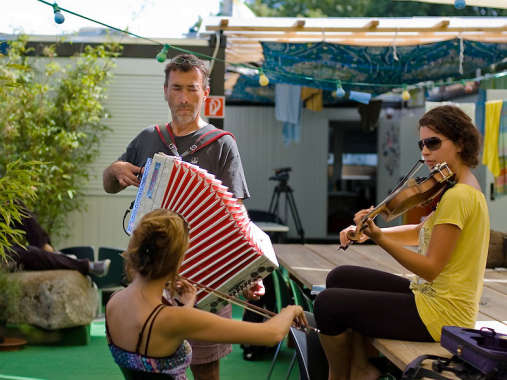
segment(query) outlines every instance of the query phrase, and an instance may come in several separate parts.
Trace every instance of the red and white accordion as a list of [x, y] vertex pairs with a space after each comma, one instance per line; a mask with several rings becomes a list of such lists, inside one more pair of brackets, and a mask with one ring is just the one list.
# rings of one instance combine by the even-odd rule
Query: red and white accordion
[[[269, 237], [253, 223], [249, 219], [243, 211], [242, 207], [225, 186], [211, 174], [195, 165], [183, 161], [178, 158], [159, 153], [146, 163], [144, 172], [132, 212], [127, 231], [131, 233], [142, 216], [155, 209], [164, 208], [175, 212], [184, 217], [189, 226], [189, 246], [179, 272], [182, 276], [206, 286], [236, 297], [253, 280], [265, 277], [279, 266]], [[197, 294], [197, 307], [215, 312], [223, 307], [227, 302], [200, 289]]]

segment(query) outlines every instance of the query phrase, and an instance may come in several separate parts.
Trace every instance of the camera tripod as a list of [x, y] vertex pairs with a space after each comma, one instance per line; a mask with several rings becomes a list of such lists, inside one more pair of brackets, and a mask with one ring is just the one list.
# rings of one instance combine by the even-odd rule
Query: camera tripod
[[285, 209], [286, 217], [285, 223], [289, 222], [288, 221], [287, 214], [288, 210], [287, 206], [289, 206], [296, 229], [301, 240], [301, 243], [304, 244], [304, 232], [295, 201], [293, 193], [293, 189], [289, 186], [286, 179], [276, 179], [280, 181], [280, 182], [274, 189], [270, 203], [269, 212], [276, 215], [281, 219], [279, 215], [279, 204], [280, 196], [283, 192], [285, 195]]

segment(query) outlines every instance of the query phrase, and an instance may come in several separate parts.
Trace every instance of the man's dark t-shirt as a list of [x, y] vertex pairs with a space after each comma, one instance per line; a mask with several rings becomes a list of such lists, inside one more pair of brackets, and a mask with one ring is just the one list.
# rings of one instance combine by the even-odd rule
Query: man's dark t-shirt
[[[216, 176], [234, 195], [237, 199], [247, 199], [250, 195], [247, 186], [239, 152], [235, 141], [230, 135], [225, 135], [195, 153], [184, 157], [184, 160], [198, 166]], [[173, 155], [168, 147], [163, 143], [154, 126], [150, 126], [141, 131], [128, 145], [126, 151], [117, 160], [129, 162], [137, 166], [143, 166], [148, 158], [152, 158], [155, 153], [161, 152], [169, 155]], [[178, 152], [182, 154], [189, 149], [199, 137], [216, 128], [209, 124], [208, 125], [188, 135], [182, 136], [175, 136], [175, 140]], [[163, 124], [160, 128], [166, 128]]]

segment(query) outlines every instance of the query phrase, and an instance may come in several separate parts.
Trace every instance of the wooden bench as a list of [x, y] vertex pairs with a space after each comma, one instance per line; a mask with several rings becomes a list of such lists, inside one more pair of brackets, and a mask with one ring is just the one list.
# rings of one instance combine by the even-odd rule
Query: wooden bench
[[[294, 278], [310, 289], [317, 286], [324, 287], [327, 274], [330, 270], [339, 265], [357, 265], [381, 270], [409, 278], [413, 275], [382, 249], [374, 245], [352, 245], [345, 251], [338, 251], [336, 245], [314, 245], [310, 244], [302, 245], [281, 245], [274, 245], [276, 254], [280, 264], [288, 270]], [[486, 269], [484, 288], [480, 304], [480, 312], [477, 319], [476, 328], [485, 326], [494, 328], [498, 331], [507, 332], [507, 270], [498, 270]], [[373, 339], [372, 344], [402, 371], [414, 358], [424, 354], [432, 354], [447, 357], [451, 356], [449, 352], [441, 347], [439, 343], [425, 343], [383, 339]]]

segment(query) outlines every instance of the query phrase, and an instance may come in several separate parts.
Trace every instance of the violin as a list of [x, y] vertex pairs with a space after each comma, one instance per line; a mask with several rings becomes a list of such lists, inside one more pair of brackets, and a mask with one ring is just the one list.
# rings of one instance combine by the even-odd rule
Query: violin
[[[386, 221], [390, 221], [403, 214], [411, 208], [429, 203], [438, 197], [442, 196], [444, 192], [455, 184], [455, 175], [445, 162], [435, 165], [427, 177], [414, 179], [413, 175], [423, 166], [424, 160], [418, 160], [408, 173], [388, 196], [378, 205], [362, 218], [360, 222], [356, 225], [356, 230], [347, 232], [347, 237], [352, 241], [356, 241], [360, 240], [361, 232], [367, 227], [366, 220], [375, 218], [379, 213]], [[348, 246], [340, 246], [338, 247], [345, 250]]]

